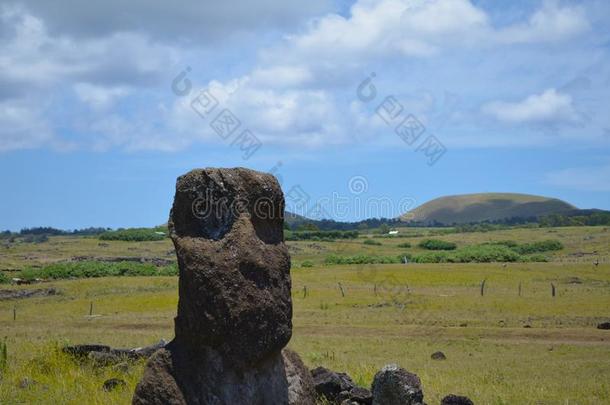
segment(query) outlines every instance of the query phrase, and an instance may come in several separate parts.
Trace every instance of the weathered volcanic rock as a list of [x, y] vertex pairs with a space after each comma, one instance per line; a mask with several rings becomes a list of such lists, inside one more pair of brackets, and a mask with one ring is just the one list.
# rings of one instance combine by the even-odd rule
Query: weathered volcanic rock
[[284, 200], [279, 184], [273, 176], [244, 169], [209, 169], [192, 171], [178, 179], [175, 198], [169, 222], [170, 233], [176, 249], [180, 271], [178, 315], [175, 320], [176, 341], [194, 347], [204, 346], [212, 348], [239, 365], [253, 364], [271, 353], [280, 351], [290, 339], [292, 310], [289, 254], [283, 242], [283, 222]]
[[604, 330], [610, 330], [610, 322], [604, 322], [597, 325], [597, 329]]
[[344, 399], [341, 397], [341, 393], [345, 392], [346, 394], [356, 386], [350, 376], [344, 373], [338, 373], [323, 367], [317, 367], [311, 371], [316, 391], [318, 395], [323, 396], [329, 401], [339, 403]]
[[468, 398], [467, 397], [450, 394], [443, 398], [441, 402], [441, 405], [474, 405], [474, 403]]
[[418, 376], [405, 370], [395, 365], [386, 365], [376, 374], [372, 385], [373, 405], [422, 405], [424, 396], [422, 391], [421, 382]]
[[327, 402], [338, 404], [350, 404], [354, 403], [358, 405], [370, 405], [372, 402], [372, 393], [367, 389], [356, 386], [352, 379], [348, 374], [340, 372], [335, 372], [323, 367], [317, 367], [311, 371], [316, 392], [319, 397], [324, 397]]
[[288, 383], [288, 399], [290, 404], [310, 405], [314, 405], [316, 396], [316, 392], [314, 386], [314, 382], [309, 371], [296, 352], [285, 348], [282, 352], [287, 381]]
[[431, 359], [436, 360], [446, 360], [446, 356], [443, 352], [439, 351], [436, 351], [438, 352], [434, 352], [431, 356]]
[[284, 199], [279, 184], [273, 176], [241, 168], [193, 170], [178, 179], [173, 207], [168, 225], [178, 258], [179, 272], [179, 296], [178, 313], [175, 319], [175, 339], [151, 357], [133, 398], [133, 404], [294, 404], [313, 405], [315, 396], [311, 376], [295, 353], [282, 350], [291, 338], [292, 318], [290, 259], [283, 238]]

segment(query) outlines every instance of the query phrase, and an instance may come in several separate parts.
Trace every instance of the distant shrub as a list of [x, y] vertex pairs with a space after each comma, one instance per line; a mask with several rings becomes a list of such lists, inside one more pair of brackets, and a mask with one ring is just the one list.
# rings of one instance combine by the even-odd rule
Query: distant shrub
[[363, 244], [368, 245], [381, 246], [382, 244], [381, 242], [373, 240], [374, 239], [365, 239], [363, 242]]
[[411, 246], [412, 245], [408, 242], [404, 242], [397, 245], [397, 246], [401, 248], [410, 248]]
[[132, 228], [128, 229], [121, 229], [114, 231], [109, 231], [102, 233], [99, 237], [100, 240], [113, 241], [158, 241], [166, 238], [166, 231], [159, 228]]
[[46, 234], [28, 234], [21, 239], [25, 243], [34, 243], [38, 244], [42, 243], [47, 242], [49, 238]]
[[513, 250], [505, 246], [499, 245], [475, 245], [473, 246], [467, 246], [458, 250], [454, 254], [454, 261], [461, 263], [477, 262], [481, 263], [496, 262], [516, 262], [521, 260], [520, 255]]
[[498, 245], [490, 245], [485, 244], [481, 245], [467, 246], [452, 252], [442, 251], [428, 252], [413, 256], [412, 261], [419, 263], [467, 263], [510, 262], [523, 261], [521, 256], [506, 246]]
[[356, 239], [359, 235], [357, 231], [285, 231], [285, 240], [288, 241], [311, 240], [314, 241], [328, 241], [332, 242], [336, 239]]
[[541, 254], [530, 254], [532, 255], [521, 256], [523, 262], [548, 262], [549, 258], [548, 257]]
[[20, 277], [27, 280], [32, 280], [37, 278], [44, 279], [92, 278], [119, 276], [163, 276], [178, 275], [178, 270], [176, 265], [172, 265], [160, 267], [145, 263], [129, 262], [107, 262], [85, 261], [81, 262], [56, 263], [40, 268], [25, 268], [21, 273]]
[[515, 251], [520, 254], [528, 254], [545, 252], [552, 251], [561, 250], [563, 247], [562, 243], [556, 240], [546, 240], [542, 241], [522, 244], [515, 247], [514, 248]]
[[301, 267], [308, 268], [314, 267], [314, 265], [312, 261], [307, 260], [301, 263]]
[[0, 271], [0, 284], [4, 284], [9, 282], [9, 279], [4, 272]]
[[411, 260], [417, 263], [443, 263], [450, 262], [452, 257], [448, 252], [440, 251], [434, 252], [428, 252], [414, 256]]
[[451, 242], [444, 241], [435, 239], [429, 239], [421, 241], [418, 245], [420, 247], [429, 250], [452, 250], [456, 249], [456, 244]]
[[328, 255], [325, 260], [325, 264], [331, 265], [336, 264], [383, 264], [400, 263], [403, 257], [399, 256], [382, 256], [360, 255], [350, 256]]

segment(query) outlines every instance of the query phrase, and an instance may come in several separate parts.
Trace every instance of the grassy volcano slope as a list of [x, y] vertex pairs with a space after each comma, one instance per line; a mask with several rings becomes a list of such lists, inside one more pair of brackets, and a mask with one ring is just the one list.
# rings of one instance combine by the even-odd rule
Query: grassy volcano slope
[[461, 224], [475, 222], [499, 220], [507, 218], [518, 217], [525, 218], [567, 212], [576, 208], [562, 200], [532, 195], [511, 193], [480, 193], [441, 197], [428, 202], [416, 208], [410, 212], [411, 216], [410, 221], [429, 223], [438, 222], [444, 224]]

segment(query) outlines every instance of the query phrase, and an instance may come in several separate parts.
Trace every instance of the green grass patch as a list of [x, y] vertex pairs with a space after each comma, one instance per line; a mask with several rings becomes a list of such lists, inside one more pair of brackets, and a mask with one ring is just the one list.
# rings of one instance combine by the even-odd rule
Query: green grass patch
[[372, 239], [365, 239], [363, 242], [363, 244], [368, 245], [378, 246], [382, 246], [383, 244], [382, 242], [376, 241]]
[[27, 268], [22, 271], [20, 277], [26, 280], [45, 279], [95, 278], [102, 277], [127, 276], [172, 276], [178, 274], [177, 266], [173, 265], [158, 267], [151, 264], [132, 262], [106, 262], [84, 261], [82, 262], [75, 262], [57, 263], [45, 266], [41, 268]]
[[325, 264], [331, 265], [348, 264], [383, 264], [400, 263], [403, 256], [385, 256], [363, 255], [346, 256], [338, 255], [328, 255], [325, 260]]
[[417, 245], [421, 248], [429, 250], [455, 250], [457, 246], [455, 243], [451, 242], [444, 241], [436, 239], [427, 239], [422, 241]]
[[157, 241], [165, 239], [167, 236], [167, 229], [162, 227], [155, 228], [139, 228], [121, 229], [102, 233], [99, 237], [100, 240], [111, 241]]
[[354, 239], [358, 238], [359, 234], [357, 231], [290, 231], [286, 230], [284, 235], [286, 241], [312, 240], [313, 241], [333, 241], [337, 239]]

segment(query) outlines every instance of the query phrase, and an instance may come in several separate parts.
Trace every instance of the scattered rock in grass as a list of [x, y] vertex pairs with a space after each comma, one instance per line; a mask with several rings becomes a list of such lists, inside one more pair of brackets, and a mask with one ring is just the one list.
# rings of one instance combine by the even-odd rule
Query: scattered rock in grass
[[372, 393], [368, 389], [356, 386], [356, 387], [352, 388], [350, 392], [349, 391], [350, 401], [354, 403], [361, 405], [371, 405], [373, 400]]
[[389, 307], [393, 305], [387, 302], [381, 302], [383, 303], [368, 304], [367, 306], [371, 308], [380, 308]]
[[424, 396], [420, 380], [418, 376], [394, 364], [384, 366], [375, 376], [372, 386], [373, 401], [371, 405], [423, 405], [423, 400]]
[[345, 404], [368, 405], [372, 404], [372, 394], [368, 389], [356, 386], [351, 378], [348, 374], [332, 371], [323, 367], [318, 367], [311, 371], [317, 396], [323, 397], [329, 402], [337, 404]]
[[446, 356], [443, 352], [439, 351], [436, 351], [438, 352], [434, 352], [431, 356], [431, 359], [436, 360], [446, 360]]
[[112, 353], [113, 352], [92, 351], [87, 356], [88, 359], [92, 361], [94, 365], [102, 367], [113, 365], [121, 362], [122, 359], [118, 356]]
[[315, 390], [319, 396], [324, 396], [329, 401], [333, 401], [340, 404], [340, 396], [343, 391], [349, 393], [355, 386], [354, 382], [348, 374], [335, 372], [323, 367], [317, 367], [310, 372], [313, 378]]
[[65, 346], [62, 351], [75, 357], [86, 357], [92, 352], [103, 352], [108, 353], [112, 349], [108, 346], [103, 345], [87, 344], [81, 345]]
[[576, 277], [570, 277], [567, 279], [567, 283], [570, 284], [582, 284], [583, 282], [580, 278]]
[[467, 323], [462, 323], [458, 326], [463, 327], [467, 327]]
[[531, 325], [527, 324], [526, 324], [522, 327], [525, 328], [531, 328]]
[[103, 387], [102, 387], [104, 391], [109, 392], [114, 390], [118, 388], [125, 388], [127, 384], [124, 380], [117, 378], [112, 378], [107, 380], [103, 383]]
[[19, 381], [18, 386], [19, 388], [24, 389], [30, 388], [32, 386], [37, 384], [37, 382], [35, 380], [31, 379], [28, 377], [24, 377]]
[[604, 330], [610, 330], [610, 322], [604, 322], [597, 325], [597, 329]]
[[441, 405], [474, 405], [473, 401], [471, 400], [467, 397], [450, 394], [443, 398], [441, 402]]
[[[57, 294], [59, 292], [54, 288], [48, 288], [46, 289], [40, 289], [20, 290], [16, 290], [6, 289], [0, 290], [0, 300], [19, 299], [37, 297], [52, 296]], [[22, 284], [21, 282], [16, 284]]]
[[162, 339], [159, 343], [152, 345], [143, 347], [139, 347], [131, 349], [115, 349], [105, 345], [87, 344], [81, 345], [65, 346], [63, 349], [64, 352], [71, 355], [76, 358], [88, 358], [98, 365], [103, 366], [120, 363], [127, 359], [133, 360], [150, 357], [158, 350], [166, 346], [167, 342]]

